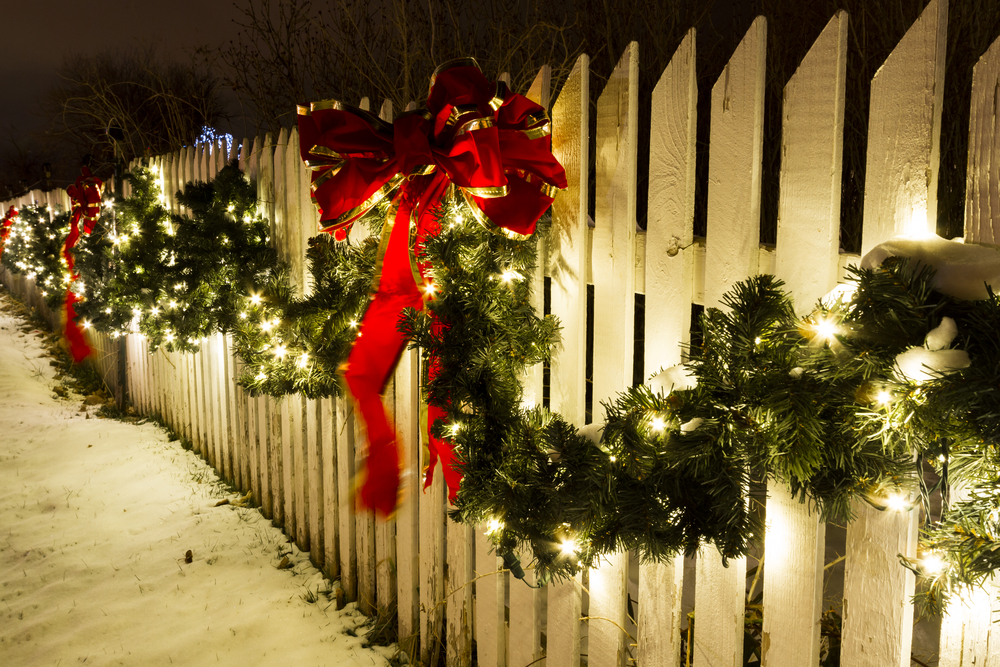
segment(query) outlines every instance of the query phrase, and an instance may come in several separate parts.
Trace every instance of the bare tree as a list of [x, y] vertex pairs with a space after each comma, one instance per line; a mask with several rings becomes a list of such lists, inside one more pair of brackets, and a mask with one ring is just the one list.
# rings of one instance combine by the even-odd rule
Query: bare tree
[[216, 78], [205, 69], [159, 60], [152, 49], [138, 51], [112, 51], [93, 56], [79, 56], [65, 60], [59, 72], [63, 82], [51, 91], [45, 100], [44, 107], [52, 119], [51, 134], [73, 145], [81, 153], [92, 154], [96, 167], [109, 162], [114, 158], [115, 140], [125, 160], [144, 155], [166, 153], [193, 142], [205, 126], [212, 126], [225, 117]]

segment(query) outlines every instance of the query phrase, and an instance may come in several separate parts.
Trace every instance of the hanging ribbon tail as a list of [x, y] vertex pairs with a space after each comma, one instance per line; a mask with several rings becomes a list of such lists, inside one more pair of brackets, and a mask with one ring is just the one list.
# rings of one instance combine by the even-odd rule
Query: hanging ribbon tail
[[[452, 443], [430, 434], [429, 441], [429, 463], [425, 473], [424, 490], [428, 489], [432, 484], [436, 464], [440, 460], [444, 480], [448, 490], [449, 503], [454, 505], [463, 477], [461, 470], [457, 463]], [[429, 405], [427, 413], [428, 427], [429, 433], [435, 421], [439, 419], [447, 422], [447, 414], [445, 410], [437, 406]]]
[[64, 335], [67, 341], [71, 355], [75, 363], [80, 363], [92, 352], [86, 341], [82, 330], [76, 321], [77, 316], [74, 305], [79, 299], [73, 291], [73, 283], [78, 277], [75, 273], [75, 264], [72, 250], [75, 246], [80, 236], [79, 222], [81, 217], [80, 210], [74, 212], [71, 218], [70, 231], [64, 243], [63, 250], [63, 257], [66, 263], [70, 279], [66, 292], [64, 304], [64, 314], [65, 320]]
[[78, 299], [72, 290], [67, 290], [65, 305], [66, 324], [64, 334], [67, 340], [70, 353], [75, 363], [79, 364], [87, 357], [91, 354], [92, 350], [86, 341], [82, 330], [76, 322], [76, 314], [74, 305]]
[[358, 337], [348, 359], [344, 377], [367, 432], [369, 450], [366, 460], [366, 473], [359, 491], [359, 505], [374, 509], [384, 516], [391, 515], [396, 506], [399, 484], [399, 449], [394, 428], [388, 419], [380, 396], [406, 345], [407, 339], [398, 331], [397, 324], [401, 313], [407, 308], [422, 309], [422, 296], [414, 281], [409, 258], [409, 216], [411, 208], [405, 205], [400, 208], [390, 232], [378, 288], [360, 324]]

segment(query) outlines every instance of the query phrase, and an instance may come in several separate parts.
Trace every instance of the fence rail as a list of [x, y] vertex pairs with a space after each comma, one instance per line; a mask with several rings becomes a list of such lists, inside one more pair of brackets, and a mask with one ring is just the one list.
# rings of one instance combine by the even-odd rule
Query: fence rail
[[[397, 614], [400, 645], [416, 663], [439, 665], [597, 667], [677, 665], [686, 611], [696, 606], [699, 619], [688, 651], [697, 667], [743, 665], [743, 624], [748, 558], [723, 566], [716, 551], [704, 548], [694, 560], [639, 565], [629, 553], [616, 554], [570, 581], [533, 589], [508, 577], [481, 528], [448, 523], [441, 475], [426, 493], [417, 484], [425, 457], [420, 444], [417, 354], [404, 353], [385, 398], [404, 447], [404, 499], [395, 517], [385, 522], [354, 508], [351, 483], [364, 449], [358, 423], [345, 400], [250, 397], [235, 382], [240, 366], [226, 335], [206, 338], [198, 354], [151, 352], [141, 335], [112, 342], [95, 337], [106, 377], [118, 377], [116, 344], [122, 346], [128, 397], [140, 413], [160, 415], [279, 526], [369, 614]], [[551, 363], [550, 407], [582, 427], [588, 409], [585, 384], [588, 285], [593, 285], [594, 363], [592, 406], [626, 388], [633, 377], [634, 293], [645, 294], [644, 376], [680, 362], [693, 304], [716, 306], [732, 283], [759, 272], [773, 272], [785, 281], [801, 309], [828, 291], [856, 258], [838, 250], [848, 15], [836, 13], [784, 89], [778, 239], [774, 248], [759, 245], [766, 20], [756, 19], [712, 90], [706, 238], [693, 237], [696, 105], [695, 32], [687, 34], [647, 101], [638, 96], [639, 44], [630, 44], [597, 100], [595, 154], [589, 153], [589, 59], [582, 55], [556, 97], [551, 94], [549, 69], [543, 67], [527, 95], [551, 110], [554, 152], [567, 170], [569, 188], [557, 197], [534, 283], [540, 311], [544, 280], [551, 280], [551, 312], [562, 320], [564, 338]], [[991, 595], [978, 592], [968, 605], [955, 605], [940, 625], [940, 641], [913, 634], [913, 574], [898, 565], [897, 553], [915, 556], [916, 517], [856, 507], [859, 517], [840, 544], [808, 506], [792, 502], [779, 483], [770, 482], [766, 510], [763, 653], [766, 666], [817, 665], [820, 654], [819, 618], [830, 597], [844, 615], [841, 664], [850, 667], [908, 665], [913, 646], [940, 655], [940, 665], [1000, 665], [1000, 646], [985, 620]], [[933, 0], [872, 80], [863, 252], [893, 235], [934, 230], [947, 18], [946, 0]], [[282, 130], [229, 149], [202, 145], [150, 160], [162, 173], [169, 208], [182, 213], [172, 194], [186, 181], [210, 178], [232, 158], [255, 180], [279, 255], [291, 266], [293, 283], [308, 292], [305, 249], [318, 221], [308, 196], [309, 176], [299, 158], [297, 130]], [[993, 244], [1000, 214], [1000, 136], [995, 125], [1000, 60], [999, 40], [976, 66], [972, 90], [966, 240]], [[637, 230], [635, 220], [639, 104], [651, 104], [648, 229]], [[847, 553], [842, 588], [827, 589], [833, 550]], [[595, 220], [587, 219], [589, 162], [596, 170]], [[31, 281], [4, 273], [6, 285], [33, 301]], [[541, 399], [541, 369], [525, 378], [526, 393]], [[66, 205], [64, 194], [31, 194], [35, 200]], [[379, 109], [384, 119], [393, 116], [388, 102]]]

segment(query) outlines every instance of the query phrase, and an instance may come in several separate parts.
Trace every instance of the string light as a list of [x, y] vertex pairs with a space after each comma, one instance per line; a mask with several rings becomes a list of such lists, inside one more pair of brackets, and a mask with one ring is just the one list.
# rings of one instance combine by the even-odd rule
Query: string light
[[876, 394], [875, 399], [876, 403], [882, 406], [887, 406], [891, 403], [892, 399], [892, 395], [888, 390], [882, 389]]
[[664, 431], [666, 426], [665, 420], [658, 416], [654, 416], [650, 421], [650, 426], [654, 432], [660, 433]]
[[515, 280], [520, 280], [523, 276], [519, 273], [515, 271], [508, 269], [501, 275], [501, 280], [506, 284], [508, 284]]
[[574, 540], [568, 538], [564, 538], [560, 544], [560, 552], [563, 556], [567, 557], [571, 557], [575, 555], [577, 551], [577, 546]]
[[298, 367], [304, 368], [307, 366], [309, 357], [307, 353], [303, 352], [298, 362]]
[[274, 352], [275, 356], [279, 359], [283, 359], [287, 352], [287, 348], [283, 345], [279, 345], [275, 347]]
[[496, 518], [491, 518], [487, 523], [485, 534], [488, 535], [494, 535], [504, 529], [504, 523], [500, 520]]
[[890, 511], [901, 512], [905, 511], [909, 509], [909, 505], [905, 498], [898, 494], [891, 494], [886, 500], [886, 506]]
[[920, 563], [921, 569], [925, 573], [931, 575], [936, 575], [942, 573], [946, 568], [946, 563], [939, 553], [935, 552], [931, 552], [924, 557]]

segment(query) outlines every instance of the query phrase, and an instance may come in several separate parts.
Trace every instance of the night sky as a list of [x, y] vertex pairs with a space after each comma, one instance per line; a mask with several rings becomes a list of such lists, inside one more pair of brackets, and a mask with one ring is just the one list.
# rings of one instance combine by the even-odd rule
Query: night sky
[[215, 46], [235, 38], [238, 28], [232, 20], [242, 17], [231, 0], [120, 0], [105, 3], [78, 0], [0, 0], [0, 23], [3, 27], [3, 55], [0, 61], [0, 136], [5, 136], [12, 125], [18, 133], [37, 128], [37, 99], [59, 81], [56, 71], [65, 56], [96, 53], [111, 49], [155, 46], [161, 55], [173, 59], [182, 60], [199, 45]]

